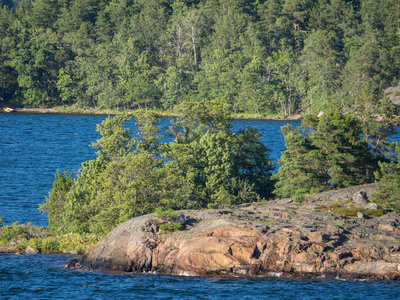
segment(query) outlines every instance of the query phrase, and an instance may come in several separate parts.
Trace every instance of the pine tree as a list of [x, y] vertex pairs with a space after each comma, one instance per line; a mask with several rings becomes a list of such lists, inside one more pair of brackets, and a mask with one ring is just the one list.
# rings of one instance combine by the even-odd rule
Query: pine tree
[[342, 188], [354, 185], [373, 182], [374, 178], [374, 173], [378, 168], [378, 157], [374, 155], [366, 140], [362, 137], [361, 123], [359, 119], [342, 113], [337, 109], [331, 108], [320, 119], [311, 115], [306, 116], [302, 122], [302, 130], [294, 129], [290, 126], [285, 126], [282, 130], [284, 134], [287, 149], [279, 161], [281, 166], [278, 172], [278, 181], [275, 186], [277, 195], [284, 197], [292, 196], [298, 193], [303, 194], [327, 190], [331, 188]]
[[353, 185], [372, 182], [374, 179], [373, 173], [378, 166], [366, 141], [362, 138], [361, 123], [359, 120], [349, 115], [345, 115], [337, 109], [330, 109], [320, 119], [318, 123], [317, 130], [312, 136], [312, 142], [325, 156], [330, 178], [330, 184], [335, 188], [341, 188]]
[[290, 124], [281, 128], [284, 136], [287, 149], [279, 160], [280, 167], [278, 173], [279, 179], [275, 186], [275, 193], [281, 197], [288, 197], [292, 196], [296, 193], [302, 193], [319, 192], [328, 189], [329, 175], [324, 164], [326, 157], [306, 136], [301, 133], [299, 128], [294, 128]]
[[391, 148], [396, 152], [397, 159], [393, 161], [389, 162], [379, 162], [380, 170], [375, 173], [377, 180], [376, 182], [377, 186], [377, 193], [373, 194], [372, 198], [375, 202], [385, 206], [398, 212], [400, 212], [400, 150], [400, 143], [392, 143]]

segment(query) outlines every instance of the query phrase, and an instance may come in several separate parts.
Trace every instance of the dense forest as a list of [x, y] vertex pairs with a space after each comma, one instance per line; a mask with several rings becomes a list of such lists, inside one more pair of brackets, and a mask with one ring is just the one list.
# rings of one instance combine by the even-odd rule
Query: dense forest
[[375, 103], [382, 99], [385, 88], [398, 85], [400, 68], [400, 1], [394, 0], [122, 0], [2, 0], [0, 10], [0, 101], [4, 104], [22, 107], [68, 106], [119, 109], [153, 108], [158, 109], [170, 109], [181, 102], [220, 99], [229, 104], [233, 112], [290, 115], [294, 113], [326, 110], [332, 103], [341, 107], [354, 107], [358, 104]]

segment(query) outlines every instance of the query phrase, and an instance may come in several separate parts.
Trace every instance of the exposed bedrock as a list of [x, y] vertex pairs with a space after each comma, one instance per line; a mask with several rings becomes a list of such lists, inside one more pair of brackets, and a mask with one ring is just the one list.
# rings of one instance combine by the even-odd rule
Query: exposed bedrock
[[177, 275], [248, 275], [253, 276], [268, 275], [272, 272], [287, 275], [312, 276], [326, 275], [378, 279], [400, 279], [400, 215], [391, 212], [381, 217], [361, 218], [352, 218], [313, 209], [312, 206], [321, 202], [322, 197], [317, 200], [310, 199], [306, 205], [295, 204], [288, 199], [269, 202], [255, 203], [232, 209], [192, 211], [183, 211], [185, 222], [182, 230], [167, 234], [156, 224], [154, 215], [143, 216], [131, 220], [117, 227], [80, 258], [69, 263], [69, 267], [109, 272], [152, 272]]

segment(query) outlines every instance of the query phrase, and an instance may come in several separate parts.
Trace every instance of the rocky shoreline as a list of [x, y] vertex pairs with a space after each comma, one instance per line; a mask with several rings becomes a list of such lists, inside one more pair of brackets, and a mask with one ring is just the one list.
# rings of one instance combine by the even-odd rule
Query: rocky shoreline
[[182, 224], [182, 230], [169, 233], [159, 228], [160, 224], [154, 215], [141, 216], [124, 223], [113, 230], [93, 247], [83, 256], [70, 262], [67, 267], [85, 270], [92, 270], [104, 272], [147, 272], [176, 275], [203, 276], [270, 276], [274, 275], [306, 278], [327, 277], [336, 277], [352, 279], [400, 280], [400, 215], [392, 212], [376, 218], [363, 213], [354, 218], [319, 209], [325, 205], [359, 206], [368, 205], [368, 196], [377, 189], [374, 184], [349, 188], [342, 190], [308, 196], [305, 204], [294, 203], [291, 199], [286, 199], [241, 205], [234, 209], [204, 210], [182, 211], [178, 221]]

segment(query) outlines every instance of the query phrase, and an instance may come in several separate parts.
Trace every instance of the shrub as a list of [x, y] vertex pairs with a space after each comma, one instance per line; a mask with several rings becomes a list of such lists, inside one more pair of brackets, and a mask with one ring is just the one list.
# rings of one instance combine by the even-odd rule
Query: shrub
[[155, 215], [154, 215], [157, 219], [155, 222], [160, 229], [165, 231], [170, 232], [178, 231], [182, 229], [182, 225], [179, 221], [178, 219], [180, 215], [179, 212], [177, 212], [171, 209], [165, 210], [161, 208], [157, 208], [156, 211]]
[[24, 238], [28, 237], [29, 233], [27, 229], [20, 226], [18, 222], [14, 222], [11, 226], [7, 225], [8, 226], [2, 226], [0, 229], [0, 243], [4, 246], [9, 246], [12, 240], [20, 240]]

